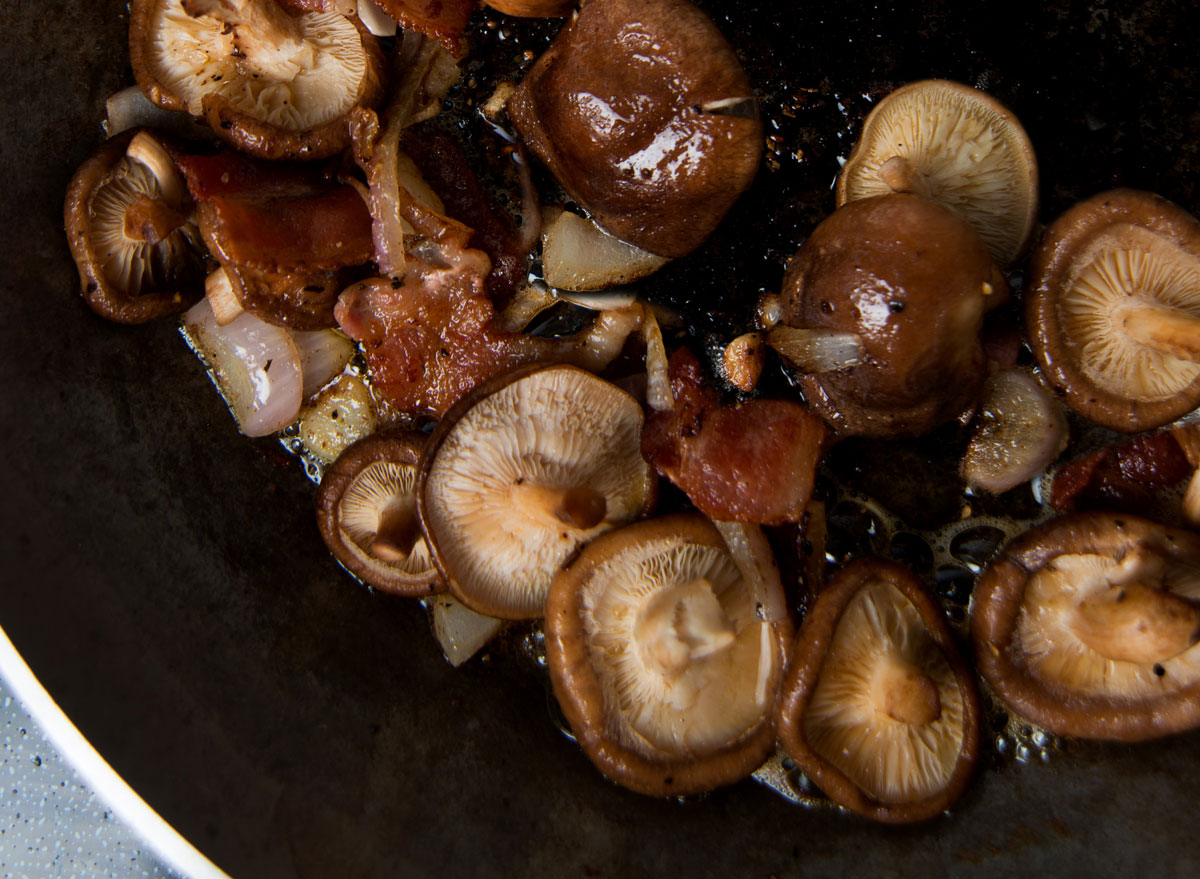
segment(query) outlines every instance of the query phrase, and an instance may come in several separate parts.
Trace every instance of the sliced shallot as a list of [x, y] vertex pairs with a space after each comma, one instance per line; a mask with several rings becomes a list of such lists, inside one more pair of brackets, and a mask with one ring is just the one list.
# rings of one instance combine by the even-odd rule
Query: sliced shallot
[[356, 349], [353, 342], [338, 330], [319, 330], [315, 331], [291, 331], [299, 354], [303, 378], [303, 397], [307, 400], [327, 385], [342, 372], [353, 357]]
[[301, 406], [303, 384], [299, 351], [287, 330], [268, 324], [246, 312], [224, 326], [217, 326], [208, 299], [203, 299], [183, 315], [183, 330], [192, 346], [208, 366], [214, 381], [230, 409], [242, 433], [251, 437], [265, 436], [281, 430], [297, 418]]
[[670, 261], [611, 236], [592, 221], [565, 210], [545, 225], [543, 233], [543, 271], [546, 282], [552, 286], [571, 291], [594, 291], [629, 283], [648, 276]]

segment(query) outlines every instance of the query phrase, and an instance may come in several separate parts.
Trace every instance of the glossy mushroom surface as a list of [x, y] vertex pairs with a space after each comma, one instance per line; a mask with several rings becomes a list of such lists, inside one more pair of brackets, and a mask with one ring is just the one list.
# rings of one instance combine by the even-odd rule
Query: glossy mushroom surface
[[894, 191], [910, 192], [942, 203], [960, 213], [981, 235], [997, 264], [1010, 267], [1025, 250], [1035, 226], [1038, 198], [1037, 162], [1031, 142], [1015, 115], [989, 95], [968, 86], [945, 80], [925, 80], [906, 85], [885, 97], [867, 117], [859, 140], [838, 176], [837, 205]]
[[912, 573], [896, 563], [867, 557], [845, 567], [818, 596], [799, 630], [780, 704], [779, 738], [786, 752], [834, 802], [874, 820], [899, 823], [929, 819], [951, 806], [966, 789], [977, 759], [979, 743], [979, 705], [974, 676], [961, 655], [940, 608]]
[[362, 581], [382, 591], [407, 596], [422, 596], [440, 590], [439, 578], [418, 524], [415, 494], [419, 459], [427, 436], [418, 432], [386, 429], [359, 440], [348, 447], [324, 473], [316, 501], [318, 527], [327, 546], [342, 565]]
[[1009, 544], [987, 569], [976, 586], [970, 615], [978, 670], [998, 696], [1016, 713], [1061, 735], [1127, 741], [1159, 737], [1200, 726], [1200, 544], [1200, 535], [1131, 515], [1097, 512], [1068, 515], [1032, 529]]
[[680, 257], [699, 247], [754, 178], [762, 150], [762, 132], [750, 83], [730, 45], [705, 14], [686, 0], [591, 0], [539, 59], [508, 103], [509, 113], [520, 135], [569, 193], [613, 236], [660, 257]]
[[1031, 346], [1046, 377], [1071, 408], [1087, 418], [1110, 429], [1126, 432], [1149, 430], [1180, 417], [1200, 404], [1200, 222], [1181, 208], [1152, 193], [1123, 189], [1102, 193], [1068, 210], [1048, 228], [1032, 260], [1026, 296], [1026, 325]]
[[[679, 514], [636, 523], [596, 538], [555, 578], [546, 607], [547, 655], [555, 692], [580, 746], [607, 777], [635, 791], [659, 797], [696, 793], [742, 779], [763, 762], [775, 744], [773, 713], [793, 627], [786, 614], [771, 622], [761, 617], [762, 598], [744, 577], [715, 527], [699, 514]], [[783, 596], [776, 580], [773, 602], [780, 604]]]
[[896, 193], [850, 202], [819, 224], [790, 262], [778, 304], [779, 323], [834, 338], [856, 337], [857, 355], [838, 368], [799, 364], [798, 384], [810, 406], [839, 433], [884, 437], [917, 436], [959, 415], [977, 399], [985, 377], [985, 357], [979, 340], [984, 312], [1007, 294], [1007, 285], [979, 236], [960, 216], [942, 205], [910, 194]]
[[509, 372], [482, 384], [452, 407], [433, 434], [421, 467], [418, 501], [422, 526], [438, 567], [455, 597], [477, 613], [508, 619], [540, 618], [551, 581], [558, 568], [589, 540], [643, 515], [655, 500], [655, 477], [640, 451], [643, 416], [639, 403], [624, 391], [578, 367], [537, 365]]
[[382, 98], [383, 57], [376, 41], [356, 17], [348, 17], [336, 11], [293, 13], [271, 0], [133, 0], [130, 16], [130, 59], [140, 87], [154, 103], [167, 109], [184, 111], [207, 122], [216, 135], [261, 158], [321, 158], [338, 152], [349, 144], [347, 114], [357, 106], [372, 106]]
[[141, 323], [183, 310], [203, 294], [205, 251], [183, 180], [163, 145], [146, 131], [129, 130], [107, 141], [74, 173], [65, 198], [64, 219], [71, 252], [78, 269], [84, 298], [95, 312], [111, 320], [126, 323]]

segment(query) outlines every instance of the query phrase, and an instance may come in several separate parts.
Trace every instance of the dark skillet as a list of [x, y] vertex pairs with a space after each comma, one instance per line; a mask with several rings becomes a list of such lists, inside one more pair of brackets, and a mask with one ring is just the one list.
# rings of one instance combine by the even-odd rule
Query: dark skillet
[[[115, 327], [90, 314], [79, 296], [62, 229], [61, 198], [73, 170], [95, 146], [104, 98], [131, 80], [123, 48], [127, 3], [46, 1], [5, 5], [2, 231], [4, 519], [0, 623], [67, 713], [133, 787], [210, 857], [236, 877], [447, 876], [831, 875], [853, 868], [866, 875], [1128, 874], [1152, 860], [1159, 875], [1196, 874], [1193, 809], [1200, 737], [1194, 734], [1143, 747], [1079, 747], [1048, 765], [986, 769], [952, 817], [897, 831], [830, 811], [797, 809], [750, 781], [684, 805], [636, 796], [606, 783], [551, 722], [543, 683], [508, 652], [455, 672], [442, 660], [418, 606], [357, 588], [326, 554], [315, 530], [310, 483], [274, 442], [242, 439], [170, 319], [143, 327]], [[780, 134], [781, 173], [767, 172], [701, 256], [716, 269], [679, 263], [655, 283], [658, 294], [682, 305], [701, 334], [742, 316], [760, 289], [778, 285], [783, 259], [831, 206], [835, 156], [849, 151], [860, 116], [877, 96], [904, 80], [940, 75], [984, 86], [1014, 110], [1027, 127], [1041, 158], [1044, 221], [1093, 192], [1119, 184], [1156, 190], [1194, 212], [1200, 209], [1200, 56], [1188, 2], [924, 3], [918, 13], [890, 3], [705, 4], [738, 48]], [[720, 301], [731, 288], [743, 294], [739, 304], [704, 313], [704, 296]], [[777, 216], [742, 237], [729, 231], [764, 219], [768, 200]], [[666, 287], [720, 292], [680, 297]]]

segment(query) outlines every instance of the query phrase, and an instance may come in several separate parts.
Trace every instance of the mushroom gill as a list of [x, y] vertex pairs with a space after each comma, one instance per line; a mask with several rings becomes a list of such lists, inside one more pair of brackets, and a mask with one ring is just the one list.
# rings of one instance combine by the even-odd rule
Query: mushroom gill
[[435, 432], [423, 465], [419, 498], [423, 528], [450, 588], [458, 599], [477, 612], [504, 618], [539, 618], [554, 571], [587, 541], [642, 514], [653, 503], [653, 474], [639, 452], [643, 417], [639, 404], [625, 392], [577, 367], [541, 365], [519, 369], [484, 383], [450, 410]]
[[838, 205], [892, 191], [908, 192], [940, 202], [961, 214], [981, 235], [997, 264], [1010, 266], [1024, 249], [1033, 230], [1037, 204], [1037, 167], [1032, 145], [1016, 117], [992, 97], [967, 86], [943, 80], [928, 80], [909, 84], [884, 98], [866, 119], [860, 139], [838, 178]]
[[[607, 776], [636, 791], [656, 795], [693, 793], [732, 782], [748, 774], [764, 760], [774, 744], [774, 708], [792, 630], [790, 618], [764, 619], [758, 611], [763, 599], [728, 552], [719, 531], [701, 515], [690, 513], [645, 520], [610, 532], [594, 540], [555, 578], [547, 605], [547, 653], [556, 695], [584, 751]], [[770, 602], [783, 601], [782, 589], [776, 580]]]
[[952, 669], [938, 646], [931, 641], [915, 608], [902, 594], [884, 582], [872, 582], [859, 591], [843, 613], [804, 720], [805, 733], [814, 750], [830, 761], [875, 799], [885, 803], [903, 803], [930, 797], [944, 788], [953, 773], [964, 736], [963, 699]]
[[947, 809], [964, 791], [978, 755], [979, 705], [973, 675], [960, 655], [941, 610], [913, 573], [893, 562], [868, 557], [846, 565], [818, 595], [798, 634], [779, 709], [778, 732], [784, 749], [824, 792], [840, 805], [881, 822], [909, 822], [927, 819]]
[[1014, 712], [1061, 735], [1135, 742], [1194, 728], [1200, 721], [1200, 538], [1193, 533], [1127, 514], [1089, 512], [1063, 516], [1031, 529], [1008, 544], [981, 575], [972, 600], [971, 627], [979, 670], [994, 691]]
[[1200, 222], [1181, 208], [1153, 194], [1132, 190], [1113, 190], [1076, 205], [1050, 225], [1034, 255], [1026, 295], [1026, 325], [1031, 347], [1047, 380], [1075, 412], [1110, 429], [1126, 432], [1149, 430], [1179, 418], [1200, 404]]

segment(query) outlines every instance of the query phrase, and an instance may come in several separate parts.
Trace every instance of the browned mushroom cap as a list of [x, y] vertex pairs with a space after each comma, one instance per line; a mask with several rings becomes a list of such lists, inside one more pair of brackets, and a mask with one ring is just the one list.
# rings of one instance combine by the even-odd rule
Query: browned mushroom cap
[[139, 323], [184, 310], [204, 292], [204, 250], [182, 178], [162, 145], [149, 132], [130, 130], [110, 139], [77, 170], [69, 186], [65, 202], [65, 223], [71, 251], [79, 270], [84, 298], [92, 309], [108, 319], [125, 323]]
[[424, 434], [393, 429], [374, 433], [350, 445], [325, 472], [317, 496], [317, 522], [324, 541], [339, 562], [362, 581], [385, 592], [408, 596], [427, 595], [442, 588], [418, 522], [415, 494], [420, 455], [426, 439]]
[[703, 12], [684, 0], [591, 0], [541, 57], [510, 100], [508, 108], [519, 133], [571, 195], [613, 236], [662, 257], [682, 257], [708, 237], [755, 175], [762, 149], [762, 129], [756, 115], [750, 84], [730, 46]]
[[773, 714], [793, 627], [789, 619], [764, 620], [757, 610], [761, 604], [711, 523], [695, 513], [645, 520], [596, 538], [554, 581], [546, 608], [547, 652], [555, 693], [582, 748], [606, 776], [635, 791], [656, 796], [693, 794], [741, 779], [760, 766], [774, 747]]
[[643, 411], [633, 396], [581, 369], [564, 365], [537, 365], [516, 370], [484, 383], [452, 407], [434, 433], [422, 464], [418, 497], [421, 523], [438, 567], [456, 598], [478, 613], [506, 619], [540, 618], [552, 577], [563, 563], [592, 538], [645, 514], [656, 496], [653, 471], [640, 454]]
[[961, 84], [944, 80], [926, 80], [906, 85], [884, 98], [867, 117], [859, 140], [838, 177], [837, 204], [896, 191], [912, 192], [956, 209], [979, 233], [1000, 266], [1012, 265], [1024, 250], [1035, 226], [1038, 187], [1036, 158], [1028, 136], [1012, 113], [989, 95]]
[[824, 792], [840, 805], [878, 821], [909, 822], [932, 818], [955, 802], [967, 786], [977, 758], [979, 738], [979, 704], [973, 674], [963, 660], [941, 611], [914, 575], [900, 565], [879, 559], [861, 559], [845, 567], [818, 597], [799, 630], [780, 705], [779, 736], [784, 749]]
[[575, 0], [484, 0], [485, 4], [505, 14], [522, 17], [561, 17], [569, 15], [576, 5]]
[[133, 0], [130, 23], [130, 53], [133, 70], [141, 88], [156, 105], [204, 118], [217, 135], [262, 158], [319, 158], [339, 152], [349, 144], [347, 116], [355, 107], [375, 105], [382, 96], [382, 55], [376, 41], [357, 18], [334, 12], [290, 13], [271, 0]]
[[1061, 735], [1127, 741], [1158, 737], [1200, 726], [1200, 543], [1198, 535], [1129, 515], [1093, 512], [1065, 516], [1030, 530], [1009, 544], [981, 577], [972, 596], [971, 626], [979, 670], [992, 689], [1016, 713]]
[[1098, 195], [1070, 209], [1049, 227], [1033, 258], [1026, 303], [1027, 333], [1042, 370], [1070, 407], [1092, 421], [1118, 431], [1144, 431], [1167, 423], [1200, 405], [1200, 223], [1181, 208], [1153, 194], [1131, 190], [1116, 190]]
[[[850, 202], [821, 223], [791, 260], [778, 306], [778, 317], [785, 325], [811, 331], [820, 339], [856, 338], [857, 356], [828, 367], [798, 362], [799, 384], [810, 406], [840, 433], [891, 437], [921, 434], [965, 411], [978, 396], [985, 377], [985, 357], [979, 340], [984, 310], [1007, 293], [1005, 281], [978, 235], [960, 216], [944, 206], [910, 194], [897, 193]], [[767, 339], [787, 360], [801, 359], [779, 341], [777, 327]]]

